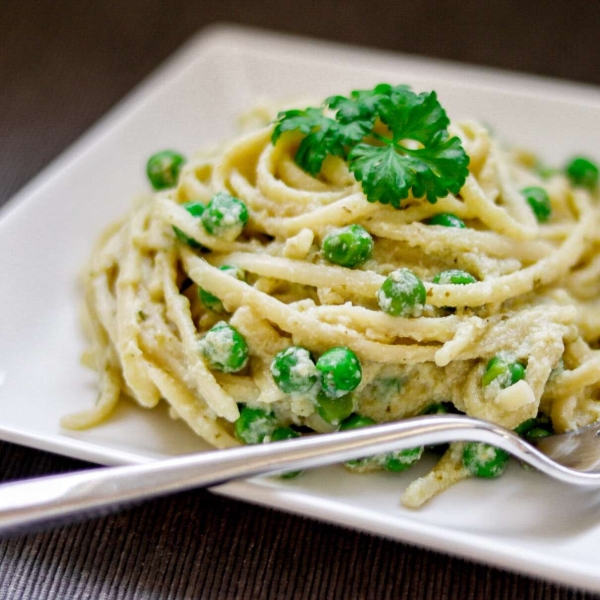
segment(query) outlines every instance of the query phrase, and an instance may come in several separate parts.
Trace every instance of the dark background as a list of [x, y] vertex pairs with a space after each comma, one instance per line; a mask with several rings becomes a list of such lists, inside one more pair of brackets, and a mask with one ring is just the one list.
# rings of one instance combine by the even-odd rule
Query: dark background
[[[249, 0], [195, 1], [0, 0], [0, 204], [11, 196], [195, 32], [208, 24], [227, 21], [362, 45], [600, 84], [600, 3], [575, 1], [491, 0], [485, 3], [405, 0], [323, 0], [319, 2], [286, 2]], [[409, 600], [583, 600], [594, 596], [405, 545], [197, 491], [154, 501], [120, 514], [36, 535], [25, 535], [0, 542], [0, 597], [8, 599], [53, 598], [397, 598]], [[84, 463], [0, 442], [0, 475], [4, 480], [81, 468]]]

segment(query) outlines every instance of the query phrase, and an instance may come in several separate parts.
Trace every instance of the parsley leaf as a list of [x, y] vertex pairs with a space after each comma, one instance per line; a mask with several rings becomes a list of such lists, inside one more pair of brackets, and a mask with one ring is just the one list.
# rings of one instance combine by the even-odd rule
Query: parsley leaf
[[410, 192], [415, 198], [426, 197], [431, 204], [450, 192], [458, 194], [467, 176], [469, 160], [458, 138], [450, 138], [447, 130], [449, 120], [435, 92], [416, 94], [403, 85], [393, 87], [388, 84], [380, 84], [372, 90], [355, 90], [348, 96], [330, 96], [323, 104], [334, 112], [334, 118], [323, 115], [324, 108], [308, 108], [304, 110], [292, 110], [279, 113], [272, 137], [273, 144], [287, 131], [299, 131], [305, 135], [296, 152], [295, 161], [306, 171], [314, 176], [318, 175], [327, 156], [332, 155], [347, 159], [350, 170], [361, 184], [368, 201], [390, 204], [398, 209]]
[[418, 198], [425, 196], [430, 203], [435, 203], [437, 198], [446, 196], [448, 192], [458, 195], [468, 174], [469, 158], [462, 147], [460, 140], [456, 137], [450, 138], [445, 131], [439, 131], [426, 148], [415, 150], [404, 149], [411, 157], [411, 163], [415, 173], [415, 179], [412, 190], [413, 195]]
[[341, 124], [340, 123], [338, 133], [340, 140], [344, 146], [352, 147], [358, 143], [367, 135], [368, 135], [373, 125], [374, 124], [362, 120], [358, 121]]
[[362, 187], [368, 201], [373, 202], [379, 201], [384, 204], [391, 204], [399, 209], [401, 200], [407, 197], [409, 188], [414, 184], [414, 174], [410, 169], [406, 169], [404, 159], [391, 145], [378, 147], [367, 144], [358, 144], [350, 153], [349, 157], [351, 169], [358, 181], [362, 182]]
[[383, 95], [375, 93], [369, 90], [357, 90], [350, 93], [350, 99], [343, 96], [333, 96], [326, 99], [325, 104], [333, 110], [337, 110], [336, 119], [342, 123], [350, 123], [357, 120], [366, 121], [373, 125], [375, 120], [377, 107]]
[[358, 90], [352, 91], [349, 98], [342, 96], [332, 96], [326, 99], [324, 104], [333, 110], [337, 110], [336, 119], [339, 123], [345, 124], [358, 121], [363, 122], [368, 122], [370, 126], [369, 129], [374, 125], [380, 103], [384, 98], [388, 97], [394, 92], [406, 91], [410, 89], [404, 85], [393, 87], [388, 84], [380, 84], [372, 90]]
[[335, 120], [324, 116], [322, 109], [314, 108], [308, 108], [304, 110], [292, 110], [279, 113], [278, 122], [272, 134], [272, 140], [275, 144], [284, 132], [297, 130], [307, 135], [302, 140], [295, 156], [296, 164], [315, 177], [321, 170], [323, 162], [327, 155], [346, 157], [345, 147], [352, 146], [361, 141], [370, 132], [373, 122], [355, 121], [340, 124]]
[[314, 131], [308, 135], [302, 140], [295, 156], [296, 162], [306, 171], [315, 177], [321, 170], [323, 162], [327, 155], [331, 155], [344, 156], [344, 148], [334, 121], [334, 126], [325, 126], [320, 129]]
[[309, 134], [315, 129], [321, 129], [330, 127], [335, 121], [323, 116], [321, 108], [308, 108], [304, 110], [296, 109], [280, 112], [277, 117], [277, 123], [272, 135], [272, 141], [274, 145], [284, 132], [297, 130], [305, 134]]
[[390, 97], [384, 98], [380, 101], [379, 114], [381, 121], [391, 129], [395, 143], [405, 139], [415, 140], [425, 145], [429, 144], [432, 138], [439, 132], [446, 129], [449, 123], [449, 119], [440, 104], [434, 91], [417, 95], [408, 89], [393, 92]]
[[288, 131], [299, 131], [306, 134], [300, 145], [296, 154], [295, 159], [299, 166], [315, 177], [321, 170], [323, 162], [327, 155], [333, 155], [344, 156], [344, 139], [340, 132], [340, 126], [336, 121], [324, 116], [321, 108], [308, 108], [304, 110], [290, 110], [279, 113], [277, 124], [272, 135], [272, 142], [275, 144], [282, 134]]
[[[379, 115], [381, 120], [390, 130], [391, 138], [376, 135], [376, 140], [380, 145], [359, 144], [348, 155], [349, 167], [362, 186], [368, 201], [373, 202], [377, 201], [399, 208], [411, 190], [414, 197], [419, 198], [425, 196], [430, 203], [435, 203], [437, 198], [446, 196], [450, 192], [458, 194], [468, 174], [469, 159], [457, 137], [449, 138], [446, 128], [449, 121], [434, 92], [417, 95], [409, 90], [396, 90], [388, 97], [380, 100]], [[422, 148], [413, 148], [406, 140], [413, 140], [421, 144]]]

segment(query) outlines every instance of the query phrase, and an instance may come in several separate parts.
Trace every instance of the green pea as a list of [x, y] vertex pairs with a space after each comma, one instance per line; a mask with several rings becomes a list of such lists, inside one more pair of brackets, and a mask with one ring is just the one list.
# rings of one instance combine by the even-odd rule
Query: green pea
[[[407, 469], [418, 461], [422, 455], [424, 449], [421, 445], [420, 447], [412, 448], [375, 456], [352, 460], [345, 463], [349, 468], [363, 467], [372, 463], [382, 466], [386, 470], [392, 472], [401, 472]], [[341, 423], [339, 429], [341, 431], [359, 428], [372, 425], [376, 423], [373, 419], [357, 414], [353, 414]]]
[[553, 425], [551, 420], [549, 416], [543, 413], [538, 413], [536, 420], [537, 425], [553, 433], [554, 431]]
[[421, 457], [424, 450], [423, 446], [407, 449], [386, 454], [383, 458], [383, 462], [382, 463], [385, 470], [392, 472], [401, 472], [406, 470], [415, 464]]
[[[198, 286], [198, 295], [205, 307], [215, 312], [221, 313], [226, 312], [221, 301], [218, 297]], [[245, 274], [243, 270], [236, 266], [225, 265], [218, 268], [224, 273], [241, 281], [245, 281]]]
[[521, 423], [516, 427], [512, 430], [517, 434], [522, 436], [526, 434], [532, 429], [536, 427], [538, 422], [536, 418], [530, 418]]
[[318, 372], [323, 392], [327, 395], [333, 397], [341, 397], [356, 389], [362, 380], [362, 370], [360, 361], [354, 352], [350, 349], [346, 347], [335, 347], [325, 352], [318, 360], [316, 364], [316, 368]]
[[501, 356], [494, 356], [488, 363], [482, 379], [482, 385], [486, 386], [498, 378], [502, 388], [506, 388], [525, 378], [525, 366], [519, 362], [507, 363]]
[[219, 192], [213, 196], [201, 218], [204, 229], [210, 234], [231, 241], [238, 237], [249, 218], [247, 207], [242, 201], [225, 192]]
[[170, 150], [165, 150], [152, 155], [147, 162], [146, 171], [151, 184], [155, 190], [160, 190], [170, 188], [176, 185], [181, 169], [185, 161], [184, 156], [177, 152]]
[[426, 291], [423, 282], [409, 269], [403, 268], [392, 272], [383, 283], [377, 294], [377, 298], [378, 304], [382, 311], [393, 316], [410, 317], [420, 316], [426, 301]]
[[585, 187], [589, 189], [594, 189], [598, 184], [599, 172], [598, 166], [590, 160], [584, 157], [576, 157], [567, 165], [566, 170], [567, 175], [574, 185]]
[[512, 385], [525, 378], [525, 366], [518, 362], [516, 362], [508, 365], [508, 369], [510, 373], [510, 381], [509, 385]]
[[482, 478], [492, 478], [499, 477], [504, 471], [509, 459], [509, 454], [503, 450], [487, 444], [478, 442], [469, 442], [465, 444], [462, 458], [463, 464], [467, 469], [471, 475]]
[[332, 397], [320, 391], [316, 398], [316, 402], [317, 412], [323, 420], [331, 424], [336, 425], [351, 415], [354, 409], [354, 401], [351, 394], [340, 396]]
[[189, 201], [180, 205], [183, 207], [194, 217], [201, 217], [204, 212], [205, 208], [204, 204], [197, 201]]
[[466, 225], [462, 219], [451, 213], [438, 213], [429, 219], [427, 223], [429, 225], [435, 225], [447, 227], [462, 228], [466, 228]]
[[452, 269], [450, 270], [443, 271], [434, 276], [432, 282], [436, 284], [456, 284], [463, 285], [476, 283], [477, 280], [472, 274], [462, 270]]
[[353, 414], [347, 418], [340, 424], [339, 429], [341, 431], [349, 430], [359, 428], [376, 424], [375, 420], [369, 417], [358, 414]]
[[322, 246], [323, 254], [327, 261], [346, 267], [351, 268], [358, 266], [367, 261], [372, 256], [374, 244], [371, 235], [360, 225], [353, 224], [336, 230], [330, 233], [324, 238]]
[[552, 433], [546, 429], [539, 427], [534, 427], [528, 431], [525, 435], [525, 437], [529, 442], [534, 443], [548, 436], [552, 435]]
[[[180, 229], [174, 226], [173, 225], [173, 230], [179, 241], [188, 245], [193, 248], [198, 249], [202, 248], [202, 245], [192, 238], [188, 236]], [[192, 216], [200, 218], [203, 213], [205, 208], [204, 205], [196, 201], [191, 201], [182, 204], [181, 206], [185, 208]]]
[[271, 436], [276, 429], [277, 423], [275, 416], [273, 414], [261, 409], [248, 407], [242, 407], [239, 418], [234, 422], [234, 433], [237, 438], [247, 444], [255, 444], [262, 443], [267, 437]]
[[312, 388], [318, 379], [318, 375], [316, 367], [311, 358], [308, 350], [304, 348], [296, 346], [292, 346], [278, 353], [271, 364], [270, 369], [271, 373], [276, 384], [280, 390], [287, 394], [301, 393], [306, 392]]
[[[298, 433], [289, 427], [283, 427], [275, 430], [271, 435], [271, 441], [273, 442], [292, 439], [300, 437]], [[300, 470], [292, 471], [283, 473], [279, 476], [284, 479], [290, 479], [298, 476], [304, 471]]]
[[300, 434], [295, 431], [289, 427], [281, 427], [274, 430], [270, 438], [272, 442], [292, 439], [300, 437]]
[[[353, 414], [340, 423], [339, 430], [342, 431], [350, 430], [367, 426], [374, 425], [376, 422], [371, 418], [357, 414]], [[348, 460], [344, 463], [348, 468], [353, 469], [365, 466], [372, 463], [374, 459], [371, 457], [367, 457], [363, 458]]]
[[236, 329], [223, 321], [218, 323], [208, 331], [204, 337], [199, 343], [199, 348], [209, 362], [212, 368], [226, 373], [230, 373], [240, 371], [246, 364], [248, 360], [249, 349], [245, 339]]
[[515, 428], [514, 431], [528, 441], [534, 443], [543, 438], [553, 434], [553, 428], [550, 418], [540, 412], [537, 417], [528, 419]]
[[521, 193], [525, 198], [535, 215], [538, 222], [543, 223], [549, 220], [552, 211], [549, 197], [546, 191], [540, 187], [528, 187], [521, 190]]
[[422, 410], [420, 414], [423, 415], [444, 414], [448, 414], [449, 411], [447, 407], [444, 403], [434, 403], [429, 405], [424, 409]]

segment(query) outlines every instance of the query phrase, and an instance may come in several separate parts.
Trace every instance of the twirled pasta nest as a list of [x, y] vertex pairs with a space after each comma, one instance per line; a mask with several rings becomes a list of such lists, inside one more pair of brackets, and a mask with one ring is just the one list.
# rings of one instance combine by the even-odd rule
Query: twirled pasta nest
[[[586, 189], [573, 188], [561, 174], [542, 181], [524, 152], [503, 150], [483, 126], [469, 122], [450, 126], [470, 157], [469, 175], [459, 195], [449, 195], [433, 204], [409, 197], [403, 210], [368, 202], [343, 160], [329, 156], [318, 179], [304, 173], [293, 160], [300, 138], [290, 133], [272, 146], [271, 125], [236, 140], [213, 154], [200, 156], [185, 165], [176, 187], [137, 199], [127, 217], [107, 229], [97, 243], [85, 275], [86, 326], [92, 343], [84, 359], [101, 374], [101, 394], [94, 408], [65, 418], [62, 425], [72, 428], [90, 427], [108, 416], [123, 394], [150, 409], [163, 399], [170, 403], [172, 415], [182, 419], [200, 436], [219, 449], [240, 443], [232, 431], [241, 403], [273, 413], [280, 425], [304, 426], [320, 433], [334, 429], [316, 411], [313, 392], [287, 395], [275, 384], [269, 367], [277, 353], [292, 345], [302, 346], [316, 356], [337, 345], [353, 350], [362, 363], [362, 381], [353, 394], [354, 411], [381, 423], [419, 414], [433, 403], [452, 403], [459, 411], [513, 428], [544, 411], [559, 432], [594, 422], [600, 417], [600, 354], [593, 348], [600, 335], [600, 268], [598, 211]], [[222, 190], [242, 200], [249, 210], [249, 222], [238, 238], [231, 242], [208, 234], [181, 204], [193, 200], [205, 203]], [[379, 309], [375, 295], [390, 272], [407, 267], [424, 281], [427, 301], [421, 316], [412, 318], [390, 316]], [[197, 346], [207, 331], [220, 321], [226, 321], [244, 337], [249, 348], [249, 363], [237, 374], [213, 370]], [[375, 240], [372, 258], [352, 270], [327, 262], [320, 251], [322, 240], [331, 230], [359, 223]], [[404, 505], [414, 507], [469, 474], [462, 463], [462, 444], [453, 444], [429, 474], [410, 483], [403, 496]], [[501, 352], [526, 366], [524, 384], [492, 394], [480, 384], [487, 362]], [[551, 201], [552, 219], [540, 225], [519, 190], [528, 186], [544, 186]], [[467, 285], [431, 283], [436, 274], [451, 268], [470, 272], [478, 281]], [[432, 226], [425, 223], [437, 213], [452, 213], [464, 221], [467, 228]], [[224, 310], [219, 313], [206, 308], [198, 298], [197, 287], [219, 298]], [[217, 268], [226, 264], [244, 269], [247, 281], [241, 281]], [[179, 241], [173, 226], [205, 248], [201, 251]]]

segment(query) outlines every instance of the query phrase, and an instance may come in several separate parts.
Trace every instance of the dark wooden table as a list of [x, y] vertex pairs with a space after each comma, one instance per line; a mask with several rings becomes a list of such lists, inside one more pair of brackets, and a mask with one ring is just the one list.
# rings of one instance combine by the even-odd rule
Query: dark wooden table
[[[506, 0], [493, 3], [385, 0], [328, 0], [288, 3], [271, 0], [188, 1], [176, 0], [85, 0], [1, 0], [0, 5], [0, 203], [5, 201], [197, 30], [213, 22], [229, 21], [371, 46], [512, 69], [600, 84], [598, 56], [600, 9], [598, 2]], [[452, 600], [570, 600], [593, 598], [587, 594], [368, 535], [196, 491], [151, 502], [120, 514], [34, 535], [25, 535], [0, 541], [0, 598], [382, 598]], [[84, 463], [0, 442], [0, 478], [7, 480], [82, 468]]]

